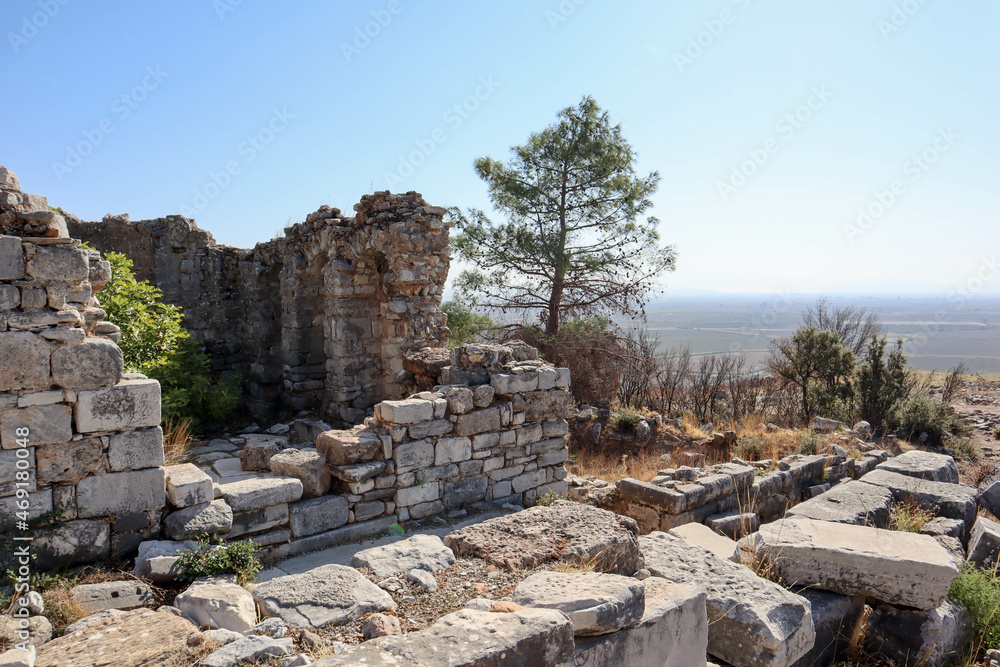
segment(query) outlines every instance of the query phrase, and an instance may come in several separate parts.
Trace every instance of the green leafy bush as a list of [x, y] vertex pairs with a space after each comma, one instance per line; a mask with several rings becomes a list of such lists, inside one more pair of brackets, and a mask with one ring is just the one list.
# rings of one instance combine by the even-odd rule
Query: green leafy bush
[[258, 546], [248, 540], [225, 543], [215, 546], [210, 545], [207, 540], [201, 538], [195, 547], [181, 552], [177, 565], [180, 573], [177, 578], [180, 583], [188, 583], [200, 577], [207, 577], [223, 575], [236, 575], [237, 583], [244, 585], [253, 580], [262, 569], [262, 565], [257, 555]]
[[109, 251], [103, 257], [111, 264], [112, 277], [99, 294], [101, 305], [107, 314], [107, 319], [120, 327], [121, 335], [119, 342], [124, 358], [126, 371], [144, 372], [151, 366], [161, 362], [176, 350], [181, 341], [188, 338], [188, 334], [181, 325], [182, 313], [179, 307], [161, 302], [162, 292], [147, 281], [137, 281], [132, 271], [133, 262], [123, 254]]
[[970, 613], [974, 621], [976, 632], [975, 646], [978, 653], [990, 648], [1000, 648], [1000, 582], [997, 578], [995, 569], [983, 569], [977, 568], [968, 563], [963, 563], [958, 577], [953, 581], [948, 595], [949, 599], [965, 607]]
[[946, 404], [926, 394], [917, 394], [904, 404], [901, 419], [901, 427], [910, 439], [926, 432], [929, 436], [928, 444], [937, 445], [943, 444], [947, 435], [962, 435], [966, 429], [962, 423]]
[[163, 417], [165, 421], [222, 422], [237, 408], [241, 397], [242, 380], [239, 375], [229, 375], [217, 380], [213, 379], [209, 356], [198, 347], [181, 325], [182, 309], [162, 302], [162, 292], [147, 281], [137, 281], [132, 271], [133, 262], [121, 253], [109, 252], [104, 256], [112, 265], [112, 278], [100, 293], [101, 302], [109, 320], [121, 328], [120, 344], [128, 371], [141, 372], [161, 383]]
[[489, 316], [475, 313], [463, 304], [456, 301], [449, 301], [442, 304], [441, 309], [448, 317], [447, 325], [452, 333], [448, 345], [450, 349], [475, 341], [485, 334], [497, 329], [497, 325]]
[[759, 436], [753, 435], [739, 437], [733, 453], [735, 456], [746, 461], [757, 461], [763, 459], [763, 441]]
[[642, 415], [630, 407], [626, 406], [617, 411], [609, 420], [609, 426], [619, 433], [628, 433], [633, 431], [644, 419]]

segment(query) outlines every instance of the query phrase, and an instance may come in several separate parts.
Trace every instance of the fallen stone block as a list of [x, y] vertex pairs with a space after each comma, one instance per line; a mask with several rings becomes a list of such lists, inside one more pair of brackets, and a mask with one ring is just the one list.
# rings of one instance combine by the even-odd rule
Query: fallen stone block
[[851, 481], [836, 486], [829, 491], [805, 501], [787, 510], [785, 516], [789, 518], [796, 516], [819, 520], [857, 525], [865, 525], [880, 528], [888, 528], [889, 513], [893, 498], [892, 491], [884, 487], [860, 481]]
[[759, 532], [748, 538], [757, 557], [769, 563], [781, 579], [801, 586], [812, 585], [818, 588], [847, 595], [863, 595], [888, 603], [915, 607], [921, 609], [933, 609], [941, 605], [959, 571], [955, 559], [930, 536], [795, 517], [791, 519], [762, 526]]
[[642, 582], [634, 578], [619, 575], [590, 572], [571, 573], [565, 572], [543, 571], [526, 577], [516, 588], [513, 597], [515, 603], [526, 607], [554, 609], [565, 613], [573, 623], [575, 635], [582, 636], [607, 634], [635, 624], [643, 616], [645, 605], [645, 592]]
[[633, 519], [580, 503], [558, 500], [548, 506], [537, 506], [509, 515], [492, 519], [452, 532], [443, 539], [458, 557], [471, 556], [483, 558], [498, 566], [513, 568], [531, 567], [549, 560], [592, 564], [594, 571], [630, 575], [644, 566], [637, 538], [638, 526]]
[[171, 504], [179, 508], [211, 502], [214, 495], [212, 479], [203, 471], [192, 463], [185, 463], [176, 465], [164, 467], [166, 482], [166, 495]]
[[812, 649], [795, 663], [795, 667], [817, 667], [836, 664], [839, 659], [848, 648], [862, 618], [865, 606], [863, 597], [842, 595], [810, 588], [795, 591], [809, 602], [816, 635], [816, 640]]
[[704, 548], [721, 558], [735, 562], [740, 562], [740, 554], [737, 542], [724, 535], [719, 534], [704, 524], [693, 522], [672, 528], [668, 531], [670, 535], [675, 535]]
[[238, 664], [243, 664], [270, 656], [277, 657], [290, 655], [293, 651], [293, 638], [275, 638], [255, 635], [251, 635], [236, 640], [209, 654], [199, 664], [205, 667], [231, 667]]
[[711, 622], [708, 629], [708, 653], [731, 663], [753, 667], [768, 665], [788, 667], [808, 652], [814, 646], [815, 634], [809, 602], [776, 584], [760, 577], [746, 567], [715, 556], [712, 552], [682, 538], [661, 531], [638, 538], [646, 561], [646, 567], [653, 575], [675, 583], [700, 586], [705, 588], [707, 612]]
[[418, 534], [413, 536], [387, 545], [361, 550], [353, 556], [350, 565], [357, 568], [366, 567], [372, 570], [379, 579], [401, 572], [417, 569], [433, 572], [453, 565], [456, 561], [454, 554], [437, 535]]
[[877, 469], [861, 477], [863, 482], [884, 487], [891, 491], [895, 502], [899, 503], [912, 502], [938, 516], [962, 520], [966, 525], [968, 531], [974, 522], [977, 509], [977, 494], [974, 488], [950, 483], [931, 481], [881, 469]]
[[221, 484], [222, 495], [234, 512], [261, 509], [265, 507], [294, 502], [300, 499], [303, 493], [303, 487], [301, 481], [295, 478], [285, 477], [256, 478]]
[[280, 452], [272, 456], [269, 461], [271, 471], [276, 475], [297, 478], [303, 484], [303, 498], [312, 498], [322, 496], [331, 488], [331, 475], [326, 463], [325, 456], [317, 452], [307, 452], [292, 448]]
[[[53, 628], [51, 622], [44, 616], [34, 616], [17, 618], [7, 613], [0, 616], [0, 643], [4, 646], [16, 645], [25, 641], [28, 647], [38, 647], [53, 639]], [[0, 666], [9, 667], [1, 659]]]
[[959, 473], [954, 457], [918, 450], [912, 450], [878, 464], [876, 469], [905, 475], [931, 481], [958, 484], [959, 480]]
[[85, 613], [92, 614], [109, 609], [129, 610], [139, 607], [155, 604], [155, 597], [151, 588], [146, 584], [140, 581], [130, 580], [124, 580], [74, 586], [70, 592], [71, 598], [82, 607]]
[[734, 510], [709, 516], [705, 521], [705, 525], [716, 532], [736, 540], [756, 531], [760, 525], [760, 518], [755, 512], [741, 512]]
[[205, 535], [212, 536], [223, 535], [230, 531], [233, 525], [233, 512], [224, 500], [216, 500], [211, 502], [184, 508], [169, 514], [164, 521], [165, 532], [172, 540], [185, 540], [192, 539]]
[[523, 609], [509, 613], [496, 613], [463, 609], [442, 617], [426, 630], [372, 640], [357, 647], [348, 647], [339, 655], [324, 658], [314, 663], [315, 667], [355, 667], [359, 665], [409, 667], [505, 667], [512, 664], [521, 667], [549, 667], [560, 664], [572, 655], [574, 647], [572, 624], [564, 614], [553, 610]]
[[288, 439], [273, 436], [254, 434], [246, 436], [248, 441], [240, 451], [239, 456], [242, 471], [253, 471], [270, 470], [270, 460], [285, 448]]
[[936, 667], [952, 663], [962, 656], [974, 633], [972, 618], [964, 608], [954, 602], [946, 601], [940, 607], [930, 610], [903, 609], [889, 605], [879, 605], [869, 617], [865, 642], [866, 651], [884, 656], [900, 664]]
[[593, 637], [576, 637], [574, 654], [558, 667], [605, 667], [611, 665], [626, 667], [688, 667], [701, 664], [707, 652], [709, 628], [706, 605], [706, 594], [699, 586], [674, 584], [658, 577], [650, 577], [643, 581], [645, 592], [645, 610], [639, 622], [612, 634]]
[[659, 508], [671, 514], [680, 514], [687, 509], [687, 498], [684, 494], [669, 488], [663, 487], [647, 482], [627, 478], [617, 482], [616, 487], [619, 497], [623, 500], [641, 503]]
[[396, 610], [396, 604], [388, 594], [363, 576], [355, 569], [338, 565], [325, 565], [302, 574], [279, 577], [258, 585], [253, 590], [253, 597], [265, 615], [281, 617], [288, 624], [309, 628], [316, 628], [347, 623], [373, 611]]
[[1000, 524], [980, 516], [973, 526], [969, 539], [967, 560], [982, 568], [994, 568], [1000, 561]]
[[142, 609], [137, 609], [101, 618], [81, 627], [43, 645], [37, 650], [35, 667], [65, 667], [69, 665], [86, 665], [96, 667], [114, 667], [126, 665], [149, 665], [189, 664], [196, 660], [196, 648], [201, 641], [197, 628], [188, 621], [176, 615]]
[[229, 583], [219, 580], [197, 580], [175, 598], [174, 606], [181, 610], [183, 614], [202, 629], [223, 629], [235, 632], [245, 633], [255, 626], [257, 615], [254, 597], [244, 588], [234, 583]]
[[178, 542], [166, 540], [150, 540], [141, 543], [138, 548], [138, 553], [133, 571], [134, 576], [144, 578], [157, 583], [164, 583], [173, 581], [180, 573], [176, 565], [182, 551], [189, 550], [197, 546], [197, 541]]
[[328, 463], [332, 466], [343, 466], [370, 461], [384, 449], [380, 440], [372, 434], [361, 434], [361, 426], [350, 430], [332, 430], [319, 434], [315, 441], [317, 451], [326, 456]]

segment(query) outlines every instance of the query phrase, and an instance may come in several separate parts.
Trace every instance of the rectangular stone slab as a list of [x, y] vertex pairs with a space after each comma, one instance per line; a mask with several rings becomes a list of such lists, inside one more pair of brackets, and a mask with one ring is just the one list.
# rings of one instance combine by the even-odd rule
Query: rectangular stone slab
[[817, 588], [847, 595], [864, 595], [886, 603], [932, 610], [942, 604], [959, 570], [953, 557], [931, 536], [795, 517], [766, 525], [749, 540], [756, 554], [773, 564], [775, 572], [784, 581], [797, 586], [813, 585]]
[[747, 567], [719, 557], [710, 551], [687, 540], [667, 533], [655, 532], [639, 538], [647, 569], [654, 575], [675, 583], [700, 586], [705, 589], [708, 620], [708, 653], [743, 667], [788, 667], [814, 647], [815, 635], [809, 602], [775, 583], [760, 577]]
[[889, 512], [893, 499], [892, 491], [884, 487], [860, 481], [850, 481], [839, 485], [828, 491], [803, 502], [789, 509], [786, 513], [785, 517], [800, 516], [812, 519], [859, 525], [867, 525], [879, 528], [888, 528]]
[[977, 509], [977, 495], [975, 489], [955, 484], [927, 480], [878, 468], [862, 477], [861, 481], [886, 488], [891, 491], [896, 502], [912, 501], [921, 507], [934, 512], [936, 516], [958, 519], [964, 521], [968, 530], [975, 520]]

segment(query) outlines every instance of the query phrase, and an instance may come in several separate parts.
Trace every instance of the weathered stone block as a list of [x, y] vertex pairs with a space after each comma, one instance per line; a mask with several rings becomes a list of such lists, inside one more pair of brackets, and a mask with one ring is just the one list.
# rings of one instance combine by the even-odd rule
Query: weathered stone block
[[221, 485], [223, 497], [235, 512], [251, 510], [286, 503], [294, 502], [302, 498], [303, 488], [301, 481], [294, 478], [254, 478]]
[[12, 236], [0, 235], [0, 280], [19, 280], [25, 277], [25, 266], [22, 242], [19, 237]]
[[75, 413], [77, 430], [82, 433], [97, 431], [119, 431], [158, 426], [160, 422], [160, 384], [155, 380], [124, 380], [115, 386], [100, 390], [79, 392]]
[[170, 538], [176, 540], [184, 540], [196, 538], [203, 535], [215, 536], [225, 534], [231, 530], [233, 523], [233, 512], [223, 500], [216, 500], [211, 502], [184, 508], [173, 512], [167, 516], [164, 522], [165, 531]]
[[851, 481], [838, 485], [827, 492], [803, 502], [787, 510], [786, 517], [799, 516], [813, 519], [857, 525], [866, 525], [878, 528], [887, 528], [890, 508], [893, 500], [892, 492], [886, 488], [860, 481]]
[[395, 501], [398, 507], [407, 507], [421, 503], [430, 502], [439, 499], [439, 486], [438, 482], [434, 482], [421, 485], [408, 487], [400, 489], [396, 492]]
[[637, 502], [660, 508], [671, 514], [681, 514], [687, 508], [685, 495], [674, 490], [647, 482], [626, 478], [616, 484], [617, 493], [623, 500]]
[[737, 542], [724, 535], [719, 534], [704, 524], [693, 522], [669, 529], [669, 534], [675, 535], [710, 551], [718, 557], [734, 562], [740, 562], [740, 554]]
[[52, 345], [33, 333], [25, 332], [0, 332], [0, 391], [40, 390], [47, 389], [52, 384], [50, 360]]
[[287, 439], [283, 437], [253, 434], [247, 437], [247, 441], [239, 454], [242, 470], [246, 471], [269, 470], [271, 458], [283, 450], [287, 443]]
[[349, 514], [348, 500], [342, 496], [324, 496], [292, 503], [290, 507], [290, 524], [292, 535], [297, 538], [313, 535], [337, 528], [347, 523]]
[[959, 483], [959, 477], [957, 465], [951, 456], [918, 450], [911, 450], [877, 465], [878, 469], [931, 481], [955, 484]]
[[[34, 447], [27, 447], [14, 450], [0, 450], [0, 497], [14, 495], [19, 487], [27, 492], [35, 492], [37, 478]], [[18, 472], [28, 473], [28, 480], [18, 479]], [[20, 487], [17, 482], [22, 482]]]
[[311, 498], [323, 495], [331, 488], [331, 476], [326, 464], [325, 456], [317, 452], [309, 452], [296, 449], [287, 449], [270, 457], [270, 468], [275, 475], [279, 475], [297, 478], [303, 484], [303, 498]]
[[795, 591], [810, 603], [813, 621], [816, 633], [816, 640], [812, 649], [795, 663], [793, 667], [815, 667], [835, 664], [848, 647], [865, 607], [864, 598], [859, 596], [851, 597], [810, 588]]
[[429, 440], [419, 440], [401, 444], [395, 447], [393, 456], [397, 474], [404, 473], [432, 465], [435, 457], [434, 446]]
[[367, 567], [375, 573], [376, 577], [385, 578], [397, 573], [416, 569], [429, 572], [433, 572], [453, 565], [456, 560], [451, 550], [436, 535], [416, 534], [411, 537], [386, 545], [361, 550], [354, 555], [350, 563], [352, 567]]
[[166, 484], [166, 497], [174, 507], [187, 507], [211, 502], [214, 496], [212, 479], [203, 471], [192, 463], [164, 467]]
[[493, 374], [490, 380], [490, 384], [496, 391], [499, 395], [507, 395], [524, 392], [529, 392], [537, 390], [539, 380], [537, 371], [531, 371], [518, 374]]
[[762, 526], [750, 542], [757, 556], [766, 559], [782, 579], [847, 595], [864, 595], [887, 603], [930, 609], [940, 606], [959, 570], [952, 556], [930, 536], [796, 517], [791, 519]]
[[877, 469], [863, 476], [862, 481], [871, 484], [881, 486], [890, 490], [896, 502], [911, 502], [940, 516], [964, 521], [968, 530], [974, 522], [978, 506], [976, 492], [974, 488], [949, 483], [937, 482], [876, 468]]
[[984, 517], [979, 516], [973, 526], [969, 540], [967, 561], [987, 569], [996, 567], [1000, 561], [1000, 524]]
[[419, 399], [409, 399], [398, 401], [383, 401], [377, 405], [379, 416], [383, 421], [391, 423], [405, 425], [432, 420], [434, 416], [434, 406], [432, 402]]
[[77, 486], [77, 500], [80, 518], [97, 517], [163, 507], [166, 503], [165, 474], [162, 468], [113, 473], [88, 477], [80, 481]]
[[501, 428], [500, 412], [497, 407], [476, 410], [464, 415], [460, 415], [455, 423], [454, 430], [455, 434], [459, 436], [467, 436], [497, 430]]
[[28, 446], [34, 446], [65, 443], [72, 439], [72, 409], [67, 405], [44, 405], [8, 410], [0, 413], [0, 443], [4, 449], [14, 449], [19, 447], [18, 440], [22, 439], [18, 434], [20, 429], [27, 429]]
[[112, 581], [93, 584], [75, 585], [70, 592], [71, 598], [82, 607], [85, 613], [89, 615], [108, 609], [127, 610], [155, 604], [156, 600], [152, 590], [148, 585], [142, 582], [134, 581]]
[[488, 484], [488, 477], [480, 475], [450, 483], [445, 483], [442, 498], [443, 503], [448, 509], [484, 500]]
[[161, 427], [157, 426], [152, 428], [142, 429], [121, 433], [116, 433], [111, 436], [108, 452], [108, 460], [112, 471], [133, 470], [161, 466], [164, 462], [163, 433]]
[[55, 247], [38, 246], [32, 259], [27, 262], [26, 267], [27, 274], [40, 281], [63, 281], [72, 282], [86, 280], [89, 276], [89, 262], [84, 250], [80, 248], [53, 246]]
[[90, 475], [107, 472], [102, 443], [96, 438], [83, 438], [83, 439], [56, 445], [47, 445], [36, 449], [36, 460], [38, 481], [47, 485], [59, 482], [76, 482]]
[[74, 520], [61, 523], [38, 531], [32, 544], [32, 550], [36, 557], [35, 566], [41, 569], [63, 568], [74, 565], [107, 561], [110, 556], [110, 524], [104, 520]]
[[117, 384], [121, 379], [125, 363], [120, 348], [108, 339], [97, 337], [91, 337], [78, 344], [60, 346], [51, 354], [51, 369], [53, 382], [64, 389], [79, 390], [92, 390]]
[[255, 533], [271, 529], [288, 523], [290, 514], [288, 504], [280, 504], [247, 511], [233, 513], [232, 527], [226, 535], [226, 539], [231, 539], [251, 533]]
[[974, 633], [972, 618], [964, 607], [947, 600], [940, 607], [926, 611], [899, 608], [888, 605], [879, 605], [869, 617], [864, 649], [872, 653], [887, 657], [899, 664], [939, 667], [945, 664], [954, 664], [963, 654]]
[[465, 461], [471, 459], [472, 453], [472, 441], [468, 438], [442, 438], [438, 440], [435, 450], [434, 465], [438, 466]]
[[528, 607], [560, 610], [567, 615], [573, 623], [575, 635], [580, 636], [608, 634], [637, 623], [643, 615], [645, 607], [645, 593], [643, 584], [635, 578], [612, 574], [589, 572], [570, 573], [543, 571], [526, 577], [516, 588], [513, 597], [515, 603]]
[[335, 430], [323, 432], [316, 437], [316, 446], [318, 451], [326, 456], [328, 463], [332, 466], [342, 466], [369, 461], [377, 456], [383, 447], [379, 439], [369, 435], [362, 437], [358, 428], [350, 430]]

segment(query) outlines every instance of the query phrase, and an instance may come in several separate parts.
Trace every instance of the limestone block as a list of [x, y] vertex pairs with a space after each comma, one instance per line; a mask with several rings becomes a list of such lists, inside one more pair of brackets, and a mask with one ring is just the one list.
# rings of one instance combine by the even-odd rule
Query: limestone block
[[292, 637], [276, 638], [254, 635], [249, 635], [236, 640], [211, 653], [199, 663], [204, 667], [229, 667], [236, 665], [252, 664], [263, 658], [289, 656], [293, 651], [293, 641]]
[[140, 581], [130, 580], [123, 580], [73, 586], [70, 592], [70, 597], [81, 606], [86, 614], [92, 614], [109, 609], [127, 610], [155, 604], [155, 597], [151, 588], [146, 584]]
[[102, 443], [96, 438], [85, 438], [78, 440], [55, 445], [48, 445], [38, 448], [36, 452], [36, 462], [38, 481], [46, 485], [61, 482], [77, 482], [88, 476], [107, 472]]
[[428, 440], [419, 440], [401, 444], [395, 447], [393, 455], [397, 475], [433, 465], [435, 454], [433, 443]]
[[492, 407], [473, 411], [464, 415], [460, 415], [455, 423], [454, 429], [454, 433], [459, 436], [468, 436], [486, 432], [499, 430], [501, 426], [500, 413], [498, 407]]
[[440, 438], [435, 447], [434, 465], [438, 466], [465, 461], [471, 459], [472, 453], [472, 443], [470, 439], [466, 438]]
[[[44, 489], [28, 494], [28, 498], [19, 498], [12, 496], [0, 498], [0, 530], [10, 530], [14, 528], [17, 521], [22, 520], [25, 512], [29, 521], [53, 510], [52, 489]], [[26, 501], [28, 507], [23, 507]]]
[[108, 460], [112, 471], [134, 470], [159, 466], [164, 463], [163, 433], [160, 426], [156, 427], [112, 434], [108, 450]]
[[370, 612], [396, 610], [396, 604], [389, 595], [353, 568], [337, 565], [324, 565], [304, 573], [275, 578], [254, 587], [253, 597], [265, 615], [270, 617], [277, 616], [289, 624], [307, 628], [318, 628], [350, 622]]
[[115, 386], [95, 391], [79, 391], [75, 413], [76, 427], [79, 432], [84, 433], [99, 431], [121, 431], [158, 426], [160, 422], [160, 384], [155, 380], [124, 380]]
[[674, 584], [658, 577], [650, 577], [643, 581], [645, 592], [645, 611], [639, 623], [612, 634], [590, 637], [576, 637], [574, 655], [558, 667], [605, 667], [612, 665], [623, 667], [689, 667], [703, 664], [707, 652], [709, 626], [706, 607], [706, 594], [699, 586]]
[[20, 291], [15, 285], [0, 284], [0, 310], [5, 311], [16, 309], [21, 303], [21, 298]]
[[110, 524], [104, 520], [71, 520], [38, 531], [32, 544], [32, 549], [36, 556], [35, 566], [41, 569], [63, 568], [73, 565], [107, 561], [110, 556], [111, 538]]
[[795, 663], [795, 667], [811, 667], [836, 664], [849, 645], [857, 624], [864, 612], [864, 598], [859, 596], [851, 597], [810, 588], [795, 591], [810, 603], [811, 611], [816, 634], [816, 641], [812, 650]]
[[84, 250], [80, 248], [52, 246], [37, 246], [34, 255], [26, 264], [26, 272], [36, 280], [45, 281], [63, 281], [72, 282], [86, 280], [89, 276], [89, 261]]
[[150, 540], [142, 542], [139, 546], [133, 572], [134, 576], [143, 578], [160, 583], [173, 581], [179, 573], [176, 563], [181, 553], [196, 547], [198, 542], [192, 540], [181, 542], [165, 540]]
[[287, 443], [287, 439], [267, 435], [254, 438], [247, 435], [247, 442], [239, 454], [242, 471], [270, 470], [270, 459], [283, 450]]
[[358, 552], [353, 556], [350, 565], [357, 568], [366, 567], [372, 570], [378, 578], [385, 578], [401, 572], [417, 569], [432, 572], [451, 566], [456, 562], [453, 552], [435, 535], [417, 534], [407, 538], [387, 545], [365, 549]]
[[362, 463], [345, 466], [336, 466], [330, 468], [330, 474], [345, 482], [355, 483], [362, 482], [380, 475], [386, 468], [386, 463], [383, 461], [371, 461], [373, 462]]
[[442, 499], [444, 506], [448, 508], [455, 508], [484, 500], [489, 481], [486, 476], [480, 475], [452, 482], [445, 483], [443, 488]]
[[643, 615], [645, 607], [645, 593], [643, 583], [634, 578], [619, 575], [591, 572], [568, 573], [549, 571], [542, 571], [527, 577], [516, 587], [513, 597], [515, 603], [526, 607], [556, 609], [566, 614], [574, 624], [574, 635], [581, 636], [608, 634], [637, 623]]
[[1000, 524], [979, 515], [976, 520], [970, 535], [967, 560], [983, 568], [991, 568], [996, 567], [1000, 558]]
[[161, 508], [166, 504], [165, 475], [163, 468], [153, 468], [144, 470], [112, 473], [85, 478], [78, 483], [76, 495], [80, 518], [84, 518], [122, 514], [149, 509]]
[[256, 623], [257, 614], [253, 596], [244, 588], [234, 583], [224, 583], [220, 581], [206, 580], [208, 581], [196, 581], [188, 588], [176, 597], [174, 604], [188, 618], [195, 622], [199, 627], [207, 629], [223, 629], [235, 632], [245, 632], [251, 629]]
[[60, 346], [51, 354], [51, 366], [53, 382], [64, 389], [79, 390], [92, 390], [114, 385], [120, 381], [124, 367], [124, 362], [121, 349], [107, 338], [91, 337], [78, 344]]
[[491, 375], [490, 384], [496, 391], [499, 395], [509, 395], [522, 392], [530, 392], [539, 389], [539, 377], [537, 371], [531, 371], [519, 374], [495, 374]]
[[72, 410], [68, 405], [56, 404], [7, 410], [0, 413], [0, 443], [5, 450], [19, 448], [19, 429], [27, 429], [28, 446], [34, 446], [67, 443], [72, 437]]
[[633, 479], [627, 478], [617, 482], [616, 487], [619, 497], [626, 501], [637, 502], [660, 508], [670, 514], [682, 514], [687, 508], [687, 500], [686, 495], [672, 489]]
[[0, 391], [40, 390], [49, 388], [52, 383], [50, 360], [52, 345], [33, 333], [16, 331], [0, 332]]
[[212, 478], [194, 464], [188, 463], [165, 467], [166, 491], [166, 496], [172, 505], [180, 508], [207, 503], [213, 500], [214, 495]]
[[458, 415], [465, 414], [471, 411], [475, 405], [473, 390], [466, 387], [452, 387], [443, 395], [447, 402], [447, 410], [452, 414]]
[[945, 601], [941, 606], [932, 610], [905, 609], [886, 605], [879, 605], [869, 617], [865, 641], [865, 650], [887, 657], [899, 664], [918, 665], [929, 667], [940, 667], [946, 664], [954, 664], [962, 656], [974, 633], [972, 617], [963, 607], [950, 601]]
[[224, 537], [231, 539], [252, 533], [257, 533], [285, 525], [289, 520], [289, 504], [280, 504], [242, 512], [233, 513], [232, 527]]
[[329, 464], [333, 466], [341, 466], [369, 461], [376, 457], [382, 450], [382, 444], [378, 438], [369, 434], [361, 435], [359, 428], [350, 430], [334, 430], [323, 432], [316, 437], [316, 447], [319, 452], [325, 455]]
[[939, 516], [961, 520], [965, 522], [967, 529], [971, 528], [978, 508], [976, 489], [955, 484], [931, 481], [878, 468], [862, 477], [862, 481], [889, 489], [896, 502], [913, 502]]
[[957, 465], [951, 456], [918, 450], [911, 450], [877, 465], [877, 469], [885, 470], [926, 480], [955, 484], [959, 483], [959, 477]]
[[257, 478], [238, 481], [221, 485], [223, 497], [230, 506], [234, 512], [252, 510], [275, 505], [297, 501], [302, 497], [303, 489], [302, 483], [296, 478], [282, 477], [284, 478]]
[[803, 502], [789, 509], [786, 513], [786, 517], [799, 516], [813, 519], [858, 525], [866, 525], [878, 528], [888, 528], [889, 511], [893, 501], [892, 492], [887, 488], [860, 481], [850, 481], [838, 485], [827, 492]]
[[331, 487], [331, 476], [326, 464], [326, 456], [317, 452], [309, 452], [291, 448], [277, 453], [270, 458], [270, 468], [274, 474], [284, 476], [298, 478], [303, 485], [303, 498], [312, 498], [324, 495]]
[[954, 579], [958, 574], [958, 567], [953, 557], [930, 536], [794, 517], [790, 519], [762, 526], [751, 543], [756, 555], [771, 563], [777, 575], [798, 585], [814, 585], [818, 588], [847, 595], [863, 595], [888, 603], [915, 607], [919, 609], [934, 609], [942, 604]]
[[233, 512], [223, 500], [213, 501], [180, 509], [169, 514], [164, 521], [164, 527], [167, 535], [173, 540], [184, 540], [193, 539], [203, 535], [215, 536], [225, 534], [232, 529], [234, 517]]
[[383, 421], [390, 423], [405, 425], [432, 420], [434, 416], [434, 406], [432, 402], [419, 399], [408, 399], [399, 401], [383, 401], [377, 405], [378, 414]]
[[[14, 450], [0, 450], [0, 496], [7, 496], [14, 495], [19, 487], [28, 492], [35, 492], [37, 487], [37, 478], [34, 447], [27, 447]], [[27, 473], [28, 480], [18, 479], [18, 472]], [[20, 487], [17, 482], [21, 482]]]
[[297, 502], [290, 504], [290, 525], [293, 537], [298, 538], [313, 535], [337, 528], [347, 523], [349, 513], [348, 502], [345, 497], [329, 495]]
[[724, 535], [720, 534], [703, 524], [694, 522], [671, 528], [668, 532], [684, 539], [710, 551], [718, 557], [734, 562], [740, 562], [740, 554], [737, 542]]
[[420, 485], [398, 489], [394, 499], [398, 507], [407, 507], [440, 499], [440, 492], [438, 482], [433, 482]]
[[12, 236], [0, 235], [0, 280], [19, 280], [25, 277], [25, 266], [22, 242], [19, 237]]

